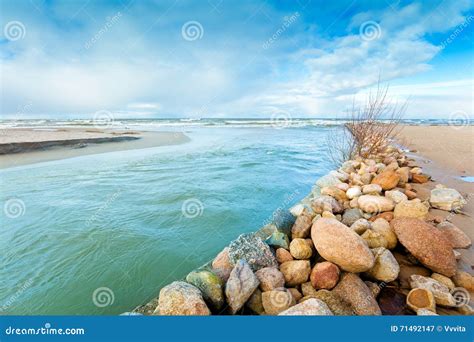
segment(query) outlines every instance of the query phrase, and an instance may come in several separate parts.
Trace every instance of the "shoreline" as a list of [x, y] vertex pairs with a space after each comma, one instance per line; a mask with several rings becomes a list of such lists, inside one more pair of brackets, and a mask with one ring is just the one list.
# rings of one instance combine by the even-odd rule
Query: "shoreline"
[[14, 128], [3, 130], [0, 136], [0, 169], [39, 163], [88, 155], [148, 148], [181, 144], [190, 141], [189, 137], [180, 132], [163, 132], [115, 130], [102, 130], [87, 128], [65, 128], [43, 129], [23, 128], [19, 129]]
[[[378, 210], [375, 214], [371, 214], [370, 204], [366, 210], [357, 196], [355, 206], [351, 203], [341, 211], [323, 209], [315, 214], [315, 202], [325, 197], [331, 197], [342, 205], [345, 195], [339, 192], [354, 188], [354, 175], [347, 170], [357, 170], [365, 160], [345, 162], [342, 166], [319, 179], [310, 194], [290, 209], [293, 219], [284, 218], [280, 223], [276, 220], [252, 234], [243, 234], [233, 241], [212, 260], [188, 274], [185, 279], [177, 280], [161, 289], [160, 294], [144, 305], [137, 306], [130, 314], [161, 315], [258, 314], [278, 314], [299, 315], [315, 311], [323, 315], [348, 315], [347, 303], [355, 315], [390, 314], [445, 315], [474, 314], [469, 300], [462, 305], [443, 304], [426, 309], [409, 300], [411, 291], [430, 291], [423, 287], [424, 282], [433, 282], [449, 292], [443, 293], [449, 298], [450, 284], [465, 291], [472, 291], [473, 240], [473, 204], [470, 199], [474, 191], [474, 185], [458, 178], [473, 169], [468, 167], [456, 168], [461, 163], [451, 164], [458, 155], [451, 152], [449, 160], [441, 165], [431, 159], [439, 159], [446, 151], [439, 147], [431, 150], [427, 148], [439, 132], [427, 135], [426, 126], [412, 128], [400, 135], [399, 143], [416, 151], [406, 153], [396, 149], [382, 155], [377, 164], [368, 163], [367, 168], [375, 171], [364, 171], [363, 175], [373, 172], [376, 178], [385, 172], [396, 174], [398, 169], [406, 169], [406, 183], [402, 184], [397, 180], [395, 184], [377, 193], [369, 193], [370, 196], [392, 201], [392, 209]], [[362, 208], [364, 217], [370, 222], [364, 233], [356, 232], [359, 238], [373, 253], [379, 266], [377, 272], [368, 268], [370, 276], [356, 269], [350, 270], [345, 260], [336, 261], [337, 257], [325, 257], [321, 260], [322, 249], [334, 248], [338, 243], [333, 241], [326, 246], [319, 245], [313, 234], [315, 223], [321, 220], [320, 234], [330, 225], [334, 231], [327, 239], [337, 238], [336, 229], [344, 236], [346, 228], [353, 231], [352, 225], [337, 223], [345, 220], [346, 212]], [[270, 272], [282, 275], [286, 289], [278, 290], [264, 289], [272, 280], [257, 272], [256, 286], [249, 280], [256, 264], [254, 248], [262, 242], [276, 252], [276, 271]], [[432, 190], [445, 186], [450, 191], [460, 190], [465, 202], [459, 211], [441, 210], [435, 203]], [[341, 269], [341, 279], [338, 270], [334, 290], [334, 296], [329, 296], [324, 287], [315, 287], [313, 273], [317, 265], [328, 262], [337, 269]], [[394, 247], [376, 247], [379, 238], [365, 234], [374, 229], [371, 225], [380, 220], [386, 223], [392, 231], [389, 236], [396, 235]], [[460, 247], [441, 233], [445, 224], [461, 231], [456, 237], [469, 240], [469, 246]], [[314, 252], [304, 257], [296, 257], [290, 242], [296, 240], [306, 241]], [[467, 133], [459, 134], [453, 139], [445, 134], [444, 139], [454, 140], [465, 147], [472, 135], [469, 126]], [[244, 300], [227, 288], [237, 280], [249, 296]], [[316, 262], [313, 268], [294, 270], [284, 266], [288, 263], [304, 262]], [[411, 235], [413, 242], [407, 242], [405, 234], [411, 234], [412, 225], [418, 226], [425, 238]], [[265, 295], [278, 294], [280, 308], [276, 308], [270, 297], [270, 303], [265, 304]], [[445, 260], [428, 260], [424, 258], [438, 259], [438, 252], [453, 260], [449, 266], [440, 266]], [[275, 268], [263, 253], [259, 256], [268, 266], [258, 266], [257, 271]], [[175, 297], [195, 302], [179, 305], [172, 304]], [[406, 198], [398, 201], [387, 194], [388, 190]], [[219, 277], [221, 279], [220, 295], [213, 294]], [[381, 273], [382, 261], [378, 257], [381, 250], [387, 263]], [[369, 180], [361, 183], [360, 188], [375, 184]], [[280, 260], [278, 253], [283, 250], [285, 256], [286, 260]], [[302, 302], [311, 300], [311, 308], [307, 308]], [[236, 262], [235, 253], [246, 262]], [[421, 283], [414, 283], [413, 275], [418, 276]], [[461, 282], [458, 275], [462, 273], [467, 280]], [[432, 248], [439, 250], [432, 255], [427, 250]], [[393, 273], [396, 268], [396, 274], [387, 278], [386, 272]], [[440, 146], [445, 146], [442, 138], [437, 140]], [[284, 295], [289, 297], [285, 304], [281, 300]], [[322, 278], [332, 276], [321, 271]], [[296, 281], [302, 271], [306, 276]], [[454, 128], [441, 126], [440, 131]], [[306, 233], [299, 236], [303, 225]], [[311, 256], [315, 254], [320, 256], [314, 261]], [[307, 238], [309, 228], [312, 239]], [[443, 235], [442, 241], [438, 241], [439, 235]], [[401, 285], [403, 281], [410, 287]], [[401, 179], [401, 172], [396, 179]], [[236, 305], [236, 300], [243, 304]], [[241, 284], [243, 280], [249, 284]], [[401, 229], [402, 221], [405, 226]]]

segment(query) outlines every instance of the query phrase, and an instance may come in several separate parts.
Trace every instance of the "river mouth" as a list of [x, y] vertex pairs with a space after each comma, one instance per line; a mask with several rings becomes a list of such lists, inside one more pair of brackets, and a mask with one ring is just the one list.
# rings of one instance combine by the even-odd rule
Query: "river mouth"
[[[0, 233], [0, 248], [5, 251], [0, 269], [0, 306], [3, 314], [56, 314], [105, 315], [126, 312], [156, 296], [160, 288], [208, 261], [239, 234], [258, 230], [278, 208], [287, 208], [297, 202], [309, 192], [315, 180], [333, 168], [326, 147], [327, 136], [333, 129], [326, 127], [306, 127], [285, 129], [267, 128], [196, 128], [185, 129], [191, 140], [187, 144], [91, 155], [0, 170], [2, 204], [14, 200], [22, 205], [23, 211], [17, 216], [4, 218]], [[93, 293], [99, 289], [108, 294], [106, 304], [93, 301]]]

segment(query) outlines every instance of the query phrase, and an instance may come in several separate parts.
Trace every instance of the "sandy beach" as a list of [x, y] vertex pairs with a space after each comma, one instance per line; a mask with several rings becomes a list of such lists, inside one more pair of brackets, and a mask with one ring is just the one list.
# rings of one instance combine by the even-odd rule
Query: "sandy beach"
[[181, 132], [155, 132], [112, 130], [102, 130], [91, 128], [54, 128], [39, 128], [4, 129], [0, 137], [0, 169], [17, 166], [93, 154], [146, 148], [184, 143], [190, 139]]
[[[467, 199], [467, 203], [462, 210], [463, 215], [456, 215], [452, 216], [452, 222], [466, 233], [470, 238], [474, 239], [474, 205], [473, 201], [474, 191], [474, 183], [467, 182], [461, 179], [462, 176], [474, 176], [474, 126], [404, 126], [400, 135], [400, 141], [414, 152], [409, 155], [418, 161], [426, 173], [432, 175], [433, 182], [425, 184], [433, 189], [437, 182], [458, 190]], [[469, 250], [462, 250], [464, 268], [471, 271], [474, 264], [474, 250], [472, 246]], [[449, 212], [433, 209], [433, 213], [444, 217], [448, 216]]]

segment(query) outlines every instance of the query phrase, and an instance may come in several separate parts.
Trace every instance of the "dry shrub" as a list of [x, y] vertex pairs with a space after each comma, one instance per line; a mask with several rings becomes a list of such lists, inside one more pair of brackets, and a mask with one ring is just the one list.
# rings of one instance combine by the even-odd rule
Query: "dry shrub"
[[330, 157], [336, 164], [340, 164], [357, 156], [361, 156], [367, 158], [378, 154], [384, 151], [389, 143], [397, 136], [400, 131], [400, 122], [407, 108], [407, 104], [406, 100], [401, 106], [393, 101], [388, 96], [389, 85], [383, 86], [378, 81], [376, 91], [368, 94], [365, 104], [361, 107], [357, 107], [354, 100], [348, 121], [343, 127], [342, 132], [335, 132], [328, 137], [328, 146], [330, 150]]

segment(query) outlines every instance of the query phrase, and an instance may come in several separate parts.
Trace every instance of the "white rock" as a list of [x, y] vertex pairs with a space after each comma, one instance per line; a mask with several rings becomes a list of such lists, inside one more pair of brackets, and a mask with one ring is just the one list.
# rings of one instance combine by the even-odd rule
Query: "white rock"
[[360, 186], [354, 186], [356, 187], [351, 187], [346, 191], [346, 195], [349, 199], [353, 199], [362, 195], [362, 192]]
[[368, 195], [363, 195], [358, 198], [358, 202], [359, 206], [364, 212], [369, 213], [378, 213], [393, 210], [394, 206], [393, 201], [385, 197], [380, 196]]
[[380, 194], [382, 191], [382, 187], [378, 184], [369, 184], [363, 186], [362, 189], [363, 194]]
[[290, 208], [290, 212], [294, 217], [298, 217], [303, 212], [304, 208], [305, 207], [301, 204], [297, 204]]
[[467, 202], [457, 190], [448, 188], [437, 188], [432, 190], [431, 191], [431, 195], [429, 201], [432, 207], [447, 211], [458, 210], [462, 208]]
[[385, 196], [390, 199], [396, 204], [397, 204], [403, 201], [408, 200], [408, 198], [405, 194], [400, 191], [396, 190], [390, 190], [392, 191], [387, 191], [385, 192]]

